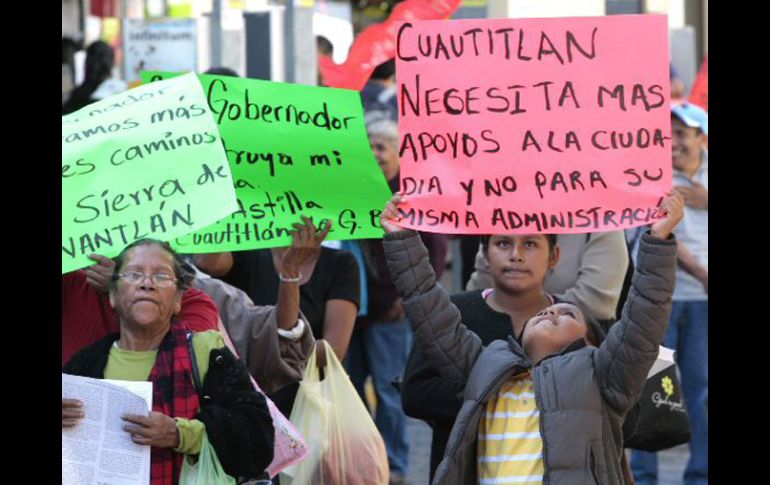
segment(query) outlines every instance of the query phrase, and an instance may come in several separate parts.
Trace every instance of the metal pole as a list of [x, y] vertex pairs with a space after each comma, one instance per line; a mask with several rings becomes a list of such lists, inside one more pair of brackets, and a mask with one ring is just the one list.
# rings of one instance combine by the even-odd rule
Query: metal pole
[[291, 83], [295, 82], [295, 50], [294, 27], [294, 0], [286, 0], [284, 34], [285, 58], [285, 70], [286, 82]]
[[214, 0], [213, 5], [211, 19], [211, 67], [220, 67], [222, 62], [221, 51], [221, 38], [222, 32], [221, 9], [222, 0]]

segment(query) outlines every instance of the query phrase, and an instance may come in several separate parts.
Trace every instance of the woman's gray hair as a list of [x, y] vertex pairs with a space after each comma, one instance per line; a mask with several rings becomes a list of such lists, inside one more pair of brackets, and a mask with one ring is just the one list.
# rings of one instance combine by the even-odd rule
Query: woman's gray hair
[[392, 119], [390, 113], [383, 111], [373, 111], [366, 112], [365, 117], [366, 128], [369, 136], [376, 136], [391, 140], [397, 145], [399, 137], [398, 129], [398, 125], [396, 121]]

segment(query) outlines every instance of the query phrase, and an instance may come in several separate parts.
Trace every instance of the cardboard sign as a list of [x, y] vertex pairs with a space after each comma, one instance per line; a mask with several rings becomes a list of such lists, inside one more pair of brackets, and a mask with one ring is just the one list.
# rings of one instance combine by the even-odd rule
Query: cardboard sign
[[395, 54], [395, 38], [398, 21], [410, 19], [441, 19], [446, 18], [453, 14], [460, 5], [461, 0], [407, 0], [396, 5], [386, 21], [369, 27], [358, 35], [351, 48], [345, 63], [338, 65], [328, 56], [319, 56], [319, 67], [323, 81], [326, 86], [348, 89], [361, 90], [369, 79], [372, 73], [377, 66], [393, 58]]
[[624, 16], [534, 19], [502, 19], [402, 22], [397, 35], [397, 73], [400, 116], [401, 192], [409, 198], [400, 209], [405, 227], [434, 232], [476, 234], [513, 233], [579, 233], [623, 229], [651, 223], [660, 218], [655, 207], [672, 185], [671, 138], [670, 129], [668, 35], [665, 15], [634, 15]]
[[[238, 203], [237, 211], [215, 224], [175, 242], [179, 250], [186, 253], [206, 253], [286, 246], [291, 243], [292, 224], [301, 222], [301, 215], [312, 217], [317, 226], [324, 219], [331, 219], [333, 227], [327, 240], [379, 238], [384, 234], [379, 222], [379, 214], [391, 195], [384, 176], [373, 155], [366, 133], [359, 92], [222, 76], [200, 75], [200, 80], [220, 131], [233, 175]], [[142, 72], [143, 82], [177, 75], [172, 73]]]
[[171, 80], [130, 90], [107, 98], [62, 118], [62, 274], [95, 263], [86, 257], [94, 252], [112, 258], [131, 242], [146, 237], [169, 240], [206, 226], [228, 215], [237, 208], [232, 178], [217, 128], [197, 78], [191, 74]]

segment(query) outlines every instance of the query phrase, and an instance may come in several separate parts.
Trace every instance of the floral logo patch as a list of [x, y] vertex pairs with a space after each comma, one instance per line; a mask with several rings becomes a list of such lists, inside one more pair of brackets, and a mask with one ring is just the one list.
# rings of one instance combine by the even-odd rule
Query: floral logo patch
[[661, 381], [663, 389], [668, 396], [672, 396], [674, 392], [674, 388], [673, 383], [670, 377], [666, 376]]

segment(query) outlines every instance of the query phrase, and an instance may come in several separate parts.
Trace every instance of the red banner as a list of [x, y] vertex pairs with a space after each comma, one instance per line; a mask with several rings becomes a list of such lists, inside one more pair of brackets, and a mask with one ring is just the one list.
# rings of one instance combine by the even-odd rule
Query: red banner
[[706, 56], [693, 86], [689, 100], [690, 102], [699, 106], [708, 112], [708, 56]]
[[406, 20], [435, 20], [447, 18], [453, 14], [460, 5], [462, 0], [406, 0], [396, 6], [385, 22], [367, 28], [358, 36], [351, 48], [346, 63], [337, 65], [329, 56], [319, 56], [319, 65], [324, 85], [332, 87], [358, 90], [362, 89], [377, 66], [395, 57], [397, 27], [396, 22]]

